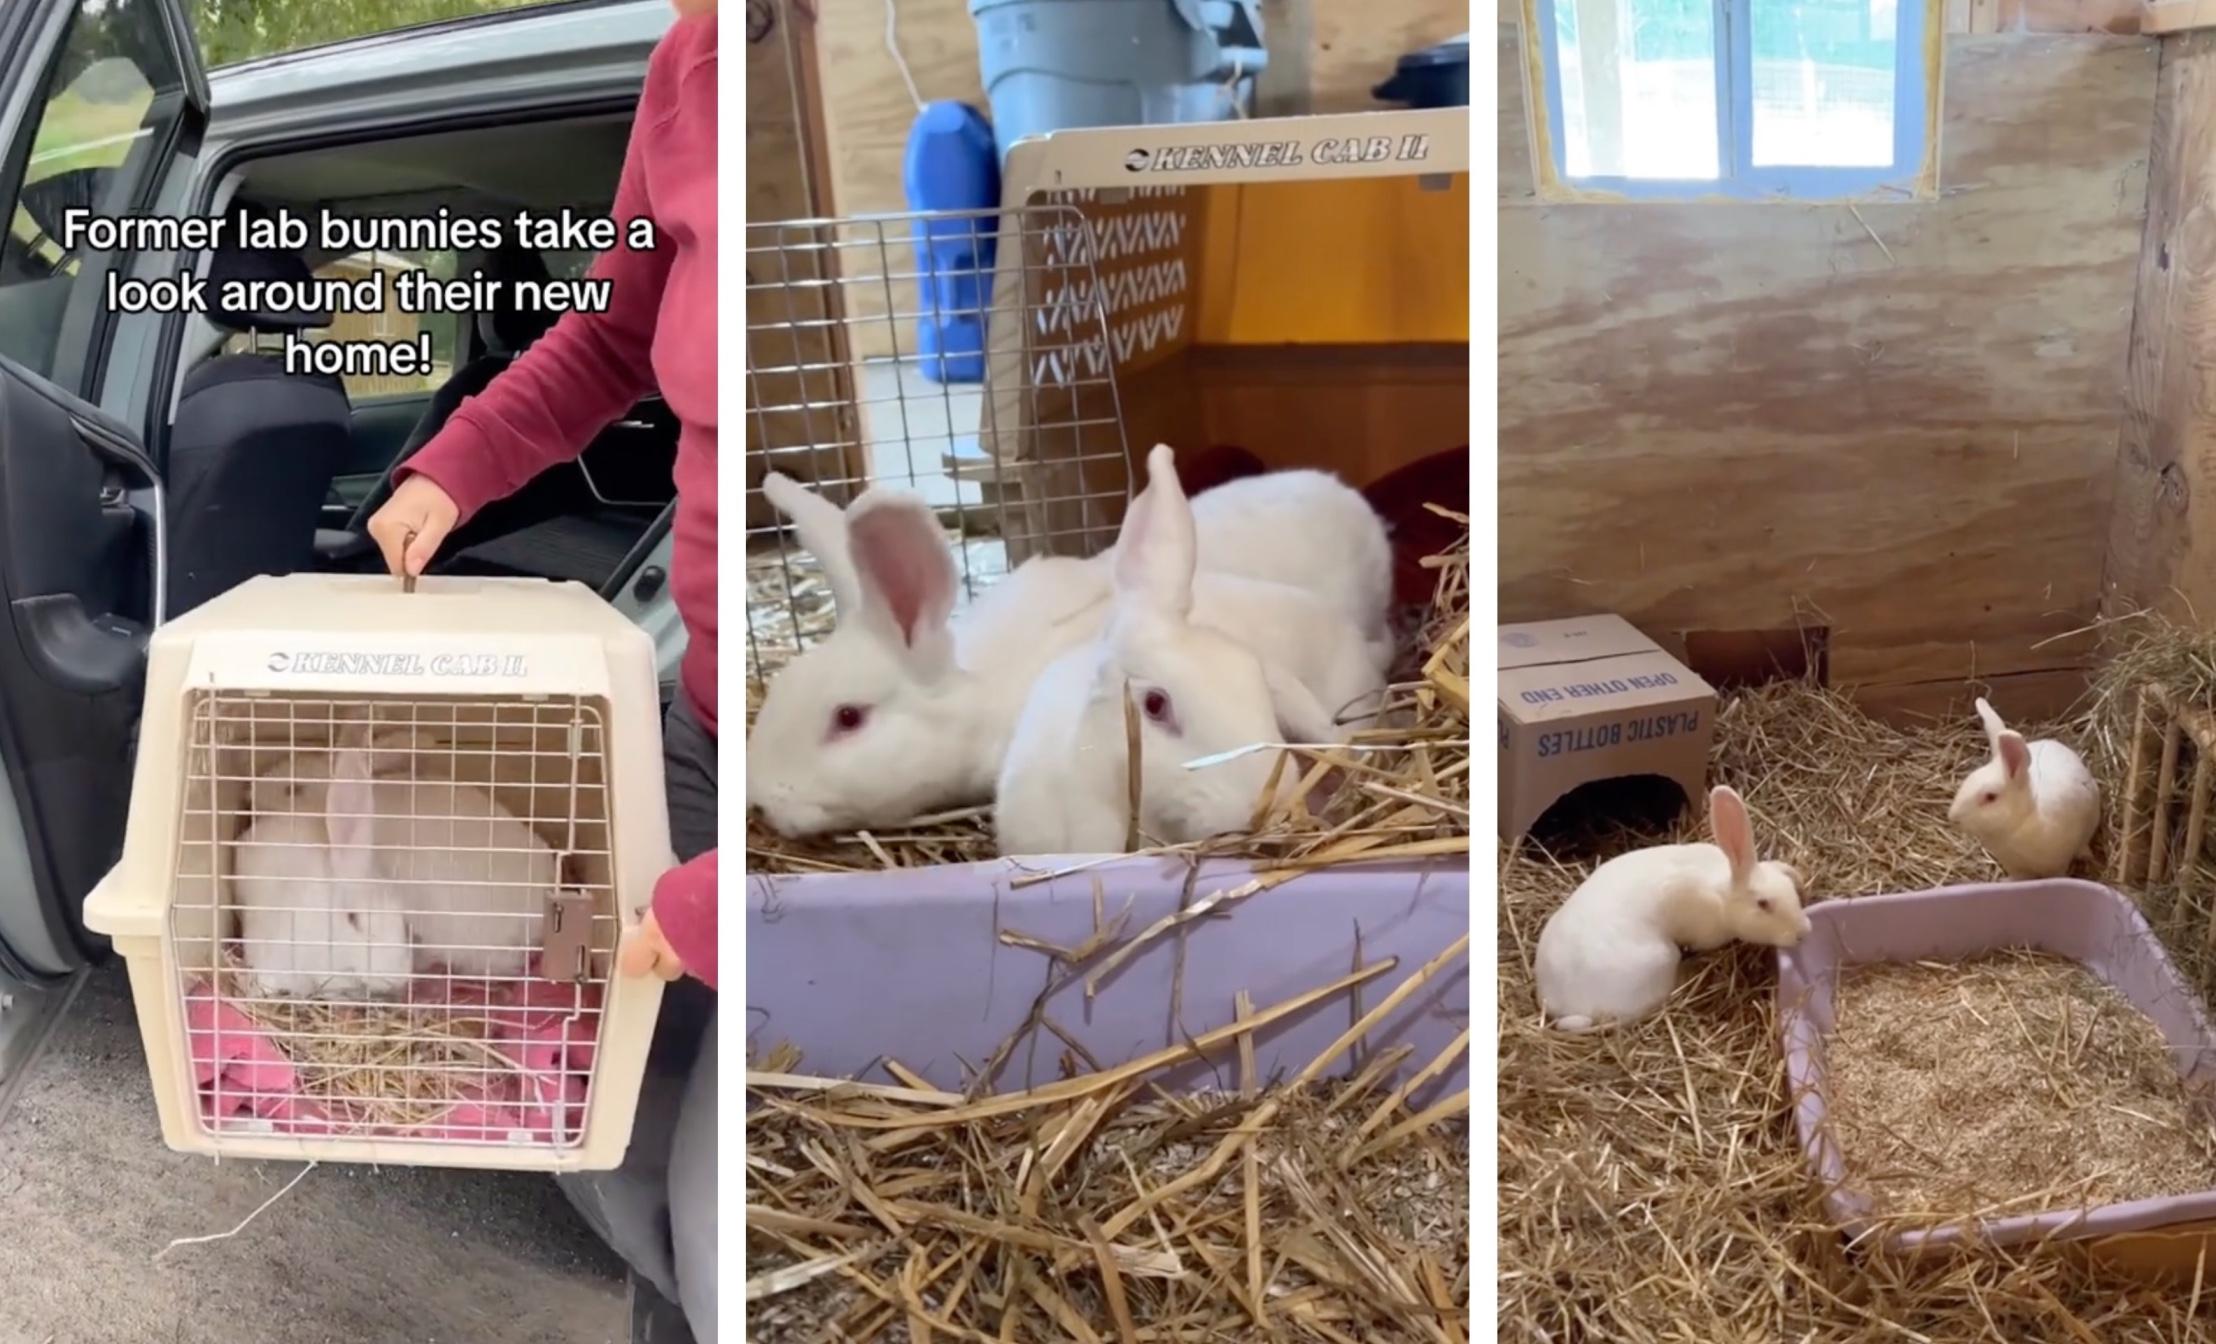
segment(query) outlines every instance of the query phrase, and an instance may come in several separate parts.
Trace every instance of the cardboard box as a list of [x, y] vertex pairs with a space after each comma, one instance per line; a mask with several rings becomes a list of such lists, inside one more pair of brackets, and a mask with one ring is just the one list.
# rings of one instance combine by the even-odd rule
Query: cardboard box
[[1618, 615], [1600, 615], [1499, 627], [1499, 829], [1503, 840], [1523, 835], [1551, 805], [1581, 785], [1609, 778], [1652, 775], [1675, 781], [1696, 811], [1703, 807], [1717, 696], [1708, 684]]

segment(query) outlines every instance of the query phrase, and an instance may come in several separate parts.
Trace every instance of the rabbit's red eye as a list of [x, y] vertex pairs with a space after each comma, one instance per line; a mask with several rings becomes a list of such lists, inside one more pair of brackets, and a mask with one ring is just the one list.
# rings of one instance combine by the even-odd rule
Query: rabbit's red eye
[[1998, 797], [1997, 793], [1988, 791], [1982, 795], [1982, 801], [1986, 803], [1991, 803], [1996, 802]]
[[1767, 912], [1772, 909], [1772, 903], [1770, 899], [1766, 897], [1762, 897], [1757, 899], [1756, 905], [1760, 911]]
[[832, 724], [834, 732], [845, 733], [854, 731], [860, 728], [866, 719], [866, 708], [851, 704], [837, 706], [832, 715]]
[[1166, 722], [1170, 715], [1170, 699], [1166, 693], [1158, 689], [1150, 689], [1145, 694], [1143, 700], [1143, 708], [1147, 717], [1158, 722]]

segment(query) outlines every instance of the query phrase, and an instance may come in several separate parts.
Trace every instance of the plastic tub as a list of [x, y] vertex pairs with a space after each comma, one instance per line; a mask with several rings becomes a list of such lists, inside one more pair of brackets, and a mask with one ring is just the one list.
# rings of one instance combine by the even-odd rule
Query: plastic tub
[[[1845, 1162], [1828, 1128], [1822, 1042], [1835, 1023], [1835, 989], [1845, 967], [1917, 960], [1964, 960], [2009, 949], [2034, 949], [2071, 958], [2122, 995], [2158, 1026], [2189, 1086], [2216, 1083], [2216, 1039], [2198, 995], [2183, 981], [2138, 909], [2126, 897], [2098, 883], [2064, 880], [1972, 885], [1820, 903], [1809, 910], [1813, 929], [1797, 948], [1780, 951], [1778, 997], [1781, 1032], [1798, 1133], [1835, 1219], [1854, 1235], [1867, 1226], [1872, 1202], [1846, 1185]], [[1914, 1252], [1973, 1238], [1996, 1247], [2051, 1239], [2078, 1242], [2107, 1259], [2139, 1270], [2191, 1270], [2193, 1259], [2216, 1226], [2216, 1189], [2184, 1196], [2139, 1200], [2081, 1209], [2049, 1209], [1894, 1235], [1893, 1247]]]
[[[747, 880], [747, 1017], [750, 1048], [761, 1051], [785, 1041], [801, 1050], [803, 1073], [838, 1078], [861, 1076], [889, 1055], [945, 1089], [965, 1085], [964, 1061], [979, 1063], [1023, 1024], [1046, 981], [1050, 960], [1041, 953], [1001, 942], [1003, 929], [1069, 948], [1093, 933], [1095, 883], [1109, 921], [1126, 911], [1125, 938], [1178, 909], [1188, 870], [1176, 860], [1139, 856], [1104, 863], [1025, 888], [1012, 883], [1026, 873], [1057, 871], [1081, 860], [1004, 860], [899, 873], [750, 876]], [[1089, 1005], [1082, 977], [1051, 998], [1046, 1011], [1107, 1068], [1235, 1021], [1234, 996], [1246, 990], [1257, 1012], [1350, 973], [1358, 935], [1364, 964], [1392, 956], [1400, 964], [1359, 987], [1360, 1004], [1373, 1005], [1469, 929], [1469, 875], [1462, 865], [1340, 867], [1303, 875], [1186, 926], [1181, 1029], [1168, 1020], [1178, 959], [1175, 933], [1158, 938], [1105, 981]], [[1465, 955], [1377, 1025], [1368, 1046], [1412, 1045], [1404, 1072], [1422, 1067], [1468, 1025], [1468, 963]], [[1257, 1067], [1264, 1079], [1302, 1069], [1351, 1023], [1349, 1003], [1340, 995], [1256, 1033]], [[1017, 1052], [995, 1084], [1005, 1092], [1053, 1081], [1061, 1044], [1042, 1034], [1042, 1049]], [[1234, 1056], [1184, 1065], [1161, 1076], [1165, 1086], [1188, 1089], [1237, 1086]], [[1239, 884], [1251, 871], [1241, 864], [1204, 864], [1190, 887], [1193, 901]], [[1467, 1087], [1467, 1055], [1415, 1093], [1417, 1107]]]
[[978, 28], [982, 82], [991, 102], [995, 136], [1002, 156], [1024, 137], [1078, 127], [1150, 125], [1226, 120], [1251, 98], [1254, 76], [1267, 66], [1258, 0], [968, 0]]

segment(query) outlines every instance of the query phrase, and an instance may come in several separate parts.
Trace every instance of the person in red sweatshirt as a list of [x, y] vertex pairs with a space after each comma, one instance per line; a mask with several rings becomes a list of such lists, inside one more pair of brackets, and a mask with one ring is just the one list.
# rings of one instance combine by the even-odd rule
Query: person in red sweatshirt
[[559, 1177], [567, 1195], [632, 1269], [632, 1339], [714, 1341], [716, 1337], [715, 1109], [717, 606], [717, 32], [714, 0], [675, 0], [679, 16], [651, 58], [612, 212], [625, 240], [635, 219], [651, 220], [658, 245], [649, 250], [613, 249], [596, 259], [591, 275], [610, 281], [607, 311], [568, 313], [479, 394], [462, 402], [442, 430], [396, 471], [393, 495], [367, 525], [394, 574], [420, 575], [452, 530], [557, 463], [573, 460], [603, 428], [656, 389], [680, 422], [670, 589], [688, 635], [678, 695], [665, 723], [665, 762], [673, 844], [681, 863], [658, 882], [641, 928], [624, 950], [621, 972], [669, 978], [629, 1152], [621, 1170]]

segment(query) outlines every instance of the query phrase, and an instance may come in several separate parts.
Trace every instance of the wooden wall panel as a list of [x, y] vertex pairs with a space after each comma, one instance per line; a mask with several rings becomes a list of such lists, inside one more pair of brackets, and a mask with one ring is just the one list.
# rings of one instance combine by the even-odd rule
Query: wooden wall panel
[[[1469, 442], [1469, 350], [1466, 344], [1274, 347], [1196, 346], [1186, 353], [1191, 398], [1200, 408], [1203, 434], [1184, 443], [1246, 447], [1274, 468], [1315, 467], [1332, 470], [1360, 488], [1400, 467]], [[1137, 455], [1156, 441], [1134, 433], [1130, 440]]]
[[2108, 551], [2109, 606], [2113, 614], [2150, 606], [2175, 618], [2216, 625], [2216, 32], [2196, 32], [2165, 40], [2153, 146], [2146, 241], [2139, 269], [2135, 325], [2130, 354], [2128, 409], [2115, 486], [2116, 503]]
[[[826, 324], [838, 306], [831, 290], [795, 288], [769, 282], [790, 277], [805, 281], [822, 275], [805, 253], [751, 251], [745, 254], [749, 289], [746, 336], [752, 368], [746, 391], [746, 527], [750, 533], [777, 525], [776, 516], [756, 487], [772, 466], [806, 480], [856, 479], [864, 474], [859, 448], [821, 445], [854, 445], [859, 439], [854, 412], [831, 407], [852, 398], [837, 332]], [[824, 161], [819, 143], [810, 134], [814, 91], [808, 84], [813, 36], [805, 5], [781, 0], [771, 8], [768, 30], [750, 34], [746, 52], [746, 218], [751, 223], [811, 218], [819, 213]], [[799, 364], [823, 367], [807, 374], [759, 372]], [[768, 238], [752, 228], [746, 233], [751, 248], [759, 248]], [[805, 412], [769, 409], [822, 403], [824, 410]]]
[[2158, 61], [2149, 39], [2021, 36], [1951, 38], [1947, 48], [1941, 199], [1848, 206], [1765, 204], [1548, 205], [1514, 197], [1501, 202], [1500, 465], [1502, 619], [1513, 621], [1611, 608], [1661, 633], [1829, 626], [1833, 681], [1881, 690], [1890, 705], [1950, 697], [1964, 679], [2081, 668], [2091, 645], [2078, 631], [2096, 614], [2109, 519]]

